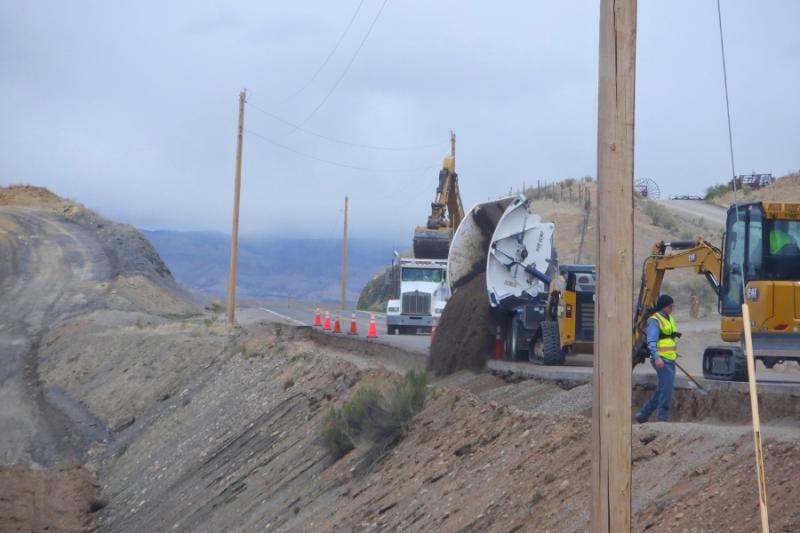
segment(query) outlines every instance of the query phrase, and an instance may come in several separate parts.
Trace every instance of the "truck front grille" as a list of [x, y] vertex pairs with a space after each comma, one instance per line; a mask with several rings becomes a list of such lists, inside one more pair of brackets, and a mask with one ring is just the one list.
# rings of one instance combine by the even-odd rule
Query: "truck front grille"
[[405, 315], [431, 315], [431, 295], [426, 293], [416, 293], [407, 293], [402, 295], [402, 305], [401, 312]]

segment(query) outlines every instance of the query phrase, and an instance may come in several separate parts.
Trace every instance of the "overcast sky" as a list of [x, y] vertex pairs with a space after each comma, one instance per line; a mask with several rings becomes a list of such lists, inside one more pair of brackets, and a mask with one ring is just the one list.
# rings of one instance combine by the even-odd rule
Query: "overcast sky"
[[[352, 235], [410, 240], [414, 225], [425, 223], [450, 129], [458, 134], [457, 166], [465, 206], [530, 183], [596, 174], [598, 2], [467, 1], [389, 0], [376, 20], [384, 0], [210, 2], [135, 2], [6, 0], [0, 4], [0, 184], [23, 182], [46, 186], [115, 219], [146, 228], [230, 230], [238, 92], [248, 88], [243, 176], [242, 233], [331, 238], [338, 235], [344, 194], [350, 195]], [[650, 1], [639, 4], [636, 115], [636, 175], [655, 179], [663, 194], [701, 194], [705, 187], [728, 179], [729, 166], [716, 5], [712, 0]], [[783, 174], [800, 168], [800, 1], [722, 1], [737, 170]], [[383, 150], [333, 142], [280, 123], [255, 106], [322, 136], [354, 144], [415, 149]], [[344, 71], [375, 19], [374, 26], [348, 71]], [[324, 67], [320, 69], [355, 14], [351, 27]]]

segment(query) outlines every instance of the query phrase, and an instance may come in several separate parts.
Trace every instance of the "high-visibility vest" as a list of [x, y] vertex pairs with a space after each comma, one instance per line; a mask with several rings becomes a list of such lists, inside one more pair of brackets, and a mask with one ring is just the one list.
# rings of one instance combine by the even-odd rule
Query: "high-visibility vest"
[[792, 237], [782, 230], [779, 229], [775, 229], [770, 232], [769, 238], [770, 252], [771, 256], [777, 254], [786, 245], [794, 244]]
[[660, 334], [656, 345], [658, 355], [669, 360], [675, 360], [677, 357], [677, 343], [674, 335], [677, 331], [677, 325], [671, 314], [667, 317], [656, 311], [651, 317], [658, 322], [660, 329]]

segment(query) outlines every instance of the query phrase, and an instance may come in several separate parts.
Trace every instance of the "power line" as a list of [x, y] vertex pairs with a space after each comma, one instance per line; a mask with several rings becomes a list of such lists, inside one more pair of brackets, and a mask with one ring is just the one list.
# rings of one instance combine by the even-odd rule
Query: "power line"
[[297, 96], [307, 89], [315, 80], [328, 63], [338, 49], [352, 26], [364, 3], [364, 0], [360, 0], [359, 4], [339, 38], [323, 62], [319, 66], [309, 80], [297, 91], [285, 99], [282, 103], [285, 103]]
[[251, 130], [244, 128], [247, 133], [268, 143], [300, 156], [320, 162], [344, 168], [363, 171], [391, 173], [404, 173], [419, 172], [436, 168], [435, 166], [422, 167], [399, 169], [382, 169], [366, 167], [333, 161], [300, 151], [286, 145], [277, 142], [265, 136]]
[[438, 147], [450, 142], [448, 141], [442, 141], [434, 143], [413, 146], [397, 147], [381, 145], [375, 145], [360, 143], [339, 139], [318, 133], [312, 130], [305, 128], [298, 124], [289, 121], [273, 113], [254, 104], [248, 100], [248, 105], [260, 112], [275, 120], [298, 130], [309, 135], [335, 143], [350, 146], [376, 150], [397, 151], [410, 151]]
[[382, 4], [370, 24], [367, 31], [353, 54], [341, 74], [322, 100], [320, 102], [305, 119], [300, 122], [299, 126], [304, 126], [321, 108], [327, 101], [347, 74], [372, 31], [386, 5], [389, 0], [383, 0]]

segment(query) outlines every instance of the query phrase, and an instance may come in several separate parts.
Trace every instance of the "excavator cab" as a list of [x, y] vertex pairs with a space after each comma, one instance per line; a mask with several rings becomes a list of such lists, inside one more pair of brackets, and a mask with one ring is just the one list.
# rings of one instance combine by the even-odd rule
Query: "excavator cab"
[[[727, 214], [721, 281], [719, 293], [719, 311], [721, 315], [721, 338], [728, 342], [741, 342], [743, 331], [741, 305], [746, 302], [750, 309], [754, 356], [770, 368], [780, 361], [791, 360], [800, 361], [800, 204], [777, 202], [756, 202], [731, 206]], [[746, 368], [741, 349], [729, 346], [709, 347], [704, 354], [703, 369], [705, 378], [746, 380]]]

